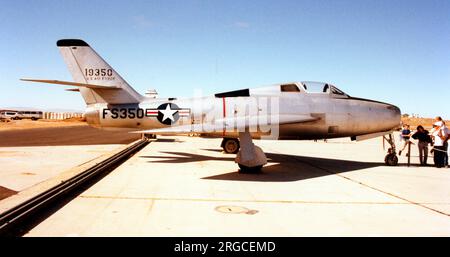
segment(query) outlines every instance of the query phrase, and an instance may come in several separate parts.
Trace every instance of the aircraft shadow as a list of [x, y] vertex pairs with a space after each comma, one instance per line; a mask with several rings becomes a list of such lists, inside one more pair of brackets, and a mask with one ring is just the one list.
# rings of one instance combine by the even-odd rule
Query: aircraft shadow
[[[383, 163], [361, 162], [344, 160], [302, 156], [294, 155], [271, 153], [266, 153], [268, 160], [268, 164], [263, 168], [261, 173], [240, 173], [237, 168], [231, 172], [202, 178], [202, 179], [219, 180], [242, 181], [269, 182], [287, 182], [308, 179], [369, 168], [386, 165]], [[164, 160], [151, 160], [150, 163], [181, 163], [205, 161], [211, 160], [230, 161], [234, 162], [235, 155], [225, 155], [222, 157], [218, 157], [181, 152], [160, 152], [177, 156], [141, 156], [141, 158], [158, 159]], [[221, 151], [214, 149], [203, 149], [210, 151]]]

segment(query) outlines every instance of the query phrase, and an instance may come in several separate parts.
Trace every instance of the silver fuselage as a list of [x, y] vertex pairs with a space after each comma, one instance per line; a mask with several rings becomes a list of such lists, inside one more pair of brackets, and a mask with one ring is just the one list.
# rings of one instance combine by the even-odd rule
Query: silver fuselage
[[[250, 131], [253, 138], [260, 138], [271, 134], [271, 139], [321, 139], [343, 137], [350, 137], [388, 131], [397, 128], [400, 123], [400, 109], [393, 105], [376, 101], [329, 93], [309, 93], [303, 90], [299, 92], [279, 92], [278, 86], [250, 89], [250, 96], [240, 96], [220, 97], [216, 96], [180, 99], [169, 99], [165, 98], [147, 99], [139, 103], [133, 104], [109, 105], [99, 103], [87, 106], [86, 117], [89, 124], [95, 127], [111, 130], [119, 130], [138, 131], [190, 124], [199, 124], [214, 123], [215, 120], [263, 117], [277, 115], [280, 119], [276, 126], [272, 125], [271, 130], [256, 128]], [[154, 110], [163, 104], [174, 104], [181, 108], [190, 110], [188, 115], [178, 118], [175, 124], [166, 125], [156, 118], [141, 114], [150, 110]], [[198, 135], [208, 137], [237, 137], [239, 131], [228, 124], [224, 124], [223, 129], [218, 129], [214, 131], [197, 131]], [[309, 116], [315, 119], [302, 122], [286, 122], [282, 120], [285, 115]], [[115, 113], [110, 112], [115, 109]]]

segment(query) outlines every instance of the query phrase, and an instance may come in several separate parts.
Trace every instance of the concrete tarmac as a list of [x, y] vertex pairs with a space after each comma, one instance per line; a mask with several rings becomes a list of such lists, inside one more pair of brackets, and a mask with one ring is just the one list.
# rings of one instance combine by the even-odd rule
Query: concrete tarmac
[[32, 229], [26, 236], [450, 236], [450, 170], [417, 166], [417, 149], [413, 147], [411, 167], [405, 167], [406, 157], [400, 157], [400, 166], [386, 167], [383, 162], [385, 154], [379, 138], [360, 142], [351, 142], [347, 140], [311, 141], [254, 141], [266, 152], [269, 162], [260, 174], [240, 174], [234, 160], [235, 155], [221, 153], [219, 146], [222, 139], [206, 139], [191, 137], [160, 137], [104, 178]]
[[18, 192], [56, 176], [62, 172], [82, 164], [99, 156], [114, 150], [123, 145], [120, 144], [104, 144], [106, 145], [60, 146], [44, 146], [22, 147], [0, 147], [0, 161], [2, 164], [0, 174], [0, 186]]

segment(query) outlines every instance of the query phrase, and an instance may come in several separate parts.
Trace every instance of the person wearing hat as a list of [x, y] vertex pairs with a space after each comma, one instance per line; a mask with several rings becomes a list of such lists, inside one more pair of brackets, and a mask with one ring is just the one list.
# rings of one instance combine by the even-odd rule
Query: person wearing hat
[[444, 140], [444, 150], [446, 150], [446, 152], [444, 154], [444, 164], [445, 168], [448, 168], [448, 160], [449, 146], [448, 142], [450, 138], [450, 130], [445, 124], [444, 120], [439, 116], [438, 115], [435, 119], [436, 123], [438, 123], [437, 125], [445, 132], [443, 133], [446, 137]]
[[444, 149], [446, 152], [444, 155], [444, 164], [445, 168], [448, 168], [448, 160], [449, 146], [448, 142], [450, 138], [450, 130], [446, 125], [444, 121], [443, 121], [441, 117], [437, 117], [440, 118], [441, 125], [440, 128], [444, 131], [443, 135], [444, 134], [446, 138], [444, 140]]
[[435, 165], [437, 168], [441, 168], [445, 166], [446, 158], [448, 161], [447, 152], [446, 142], [448, 139], [448, 131], [444, 125], [443, 121], [442, 120], [438, 120], [433, 124], [433, 128], [431, 132], [431, 134], [434, 140], [434, 148], [433, 146], [434, 154], [434, 161]]

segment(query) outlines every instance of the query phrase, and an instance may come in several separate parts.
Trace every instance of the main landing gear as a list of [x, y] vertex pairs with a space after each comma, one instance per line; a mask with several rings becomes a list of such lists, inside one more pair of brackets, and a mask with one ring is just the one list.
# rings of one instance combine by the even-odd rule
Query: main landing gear
[[238, 153], [240, 147], [239, 140], [235, 138], [224, 138], [221, 144], [222, 149], [223, 147], [224, 152], [230, 154], [234, 154]]
[[237, 153], [235, 161], [240, 168], [240, 172], [245, 173], [251, 173], [260, 172], [262, 167], [267, 163], [267, 159], [264, 153], [261, 148], [253, 144], [252, 138], [249, 132], [243, 132], [239, 134], [239, 140], [231, 138], [225, 138], [222, 142], [222, 147], [226, 153]]
[[395, 141], [394, 143], [393, 135], [391, 134], [389, 134], [387, 138], [385, 134], [383, 137], [383, 146], [385, 141], [389, 143], [390, 144], [390, 148], [388, 149], [388, 153], [385, 157], [385, 164], [389, 166], [396, 166], [398, 163], [398, 158], [396, 154]]

